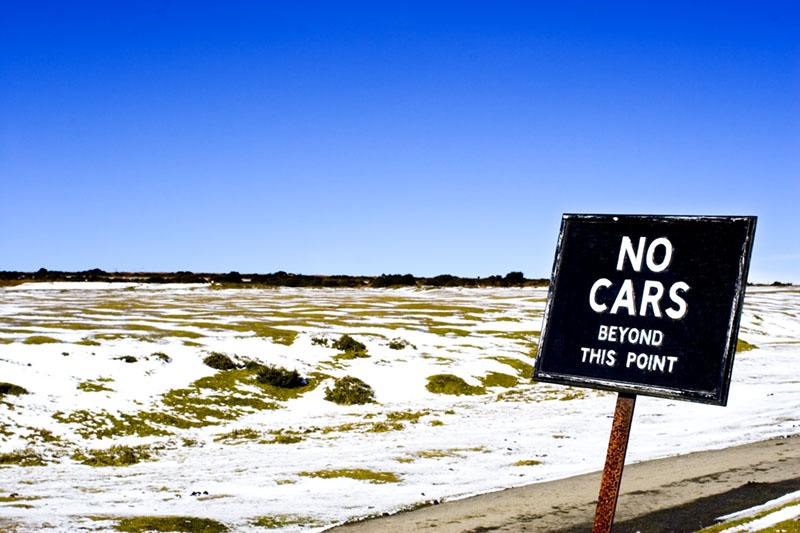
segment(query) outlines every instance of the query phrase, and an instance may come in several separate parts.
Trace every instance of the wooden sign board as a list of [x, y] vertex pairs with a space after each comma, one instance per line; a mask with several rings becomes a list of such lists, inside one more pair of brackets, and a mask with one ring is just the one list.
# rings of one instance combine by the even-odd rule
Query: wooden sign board
[[632, 394], [643, 394], [720, 405], [726, 405], [756, 221], [756, 217], [605, 215], [566, 214], [563, 218], [533, 378], [541, 381], [597, 388]]

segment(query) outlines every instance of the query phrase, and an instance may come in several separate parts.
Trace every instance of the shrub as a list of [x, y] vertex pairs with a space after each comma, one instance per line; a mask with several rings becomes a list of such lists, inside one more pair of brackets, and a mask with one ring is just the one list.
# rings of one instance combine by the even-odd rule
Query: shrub
[[400, 338], [396, 338], [391, 340], [388, 344], [388, 348], [395, 350], [401, 350], [409, 346], [416, 349], [416, 347], [405, 340]]
[[126, 363], [133, 363], [137, 362], [137, 358], [133, 356], [128, 355], [122, 356], [121, 356], [114, 359], [122, 361]]
[[525, 279], [524, 278], [524, 274], [521, 272], [515, 271], [513, 272], [509, 272], [504, 278], [504, 284], [509, 285], [520, 285], [524, 284]]
[[11, 383], [4, 382], [0, 382], [0, 396], [9, 395], [15, 395], [17, 396], [25, 394], [29, 394], [29, 391], [22, 387]]
[[308, 381], [304, 378], [295, 370], [290, 371], [282, 367], [266, 366], [261, 366], [257, 373], [256, 378], [259, 383], [271, 385], [276, 387], [290, 389], [302, 387], [308, 384]]
[[358, 354], [366, 354], [367, 349], [365, 345], [346, 334], [345, 334], [340, 338], [332, 343], [333, 348], [347, 353]]
[[428, 382], [426, 386], [427, 390], [433, 393], [439, 394], [460, 395], [477, 395], [486, 393], [485, 388], [478, 386], [472, 386], [467, 383], [461, 378], [457, 376], [448, 374], [439, 374], [428, 377]]
[[376, 288], [380, 288], [400, 286], [416, 286], [416, 279], [410, 274], [403, 275], [395, 274], [388, 275], [382, 274], [381, 276], [372, 280], [371, 287]]
[[237, 366], [230, 357], [224, 354], [216, 352], [214, 352], [203, 360], [204, 364], [216, 370], [231, 370], [237, 368]]
[[373, 389], [367, 384], [360, 379], [350, 376], [346, 376], [335, 381], [333, 388], [326, 387], [325, 394], [325, 399], [340, 405], [361, 405], [375, 402]]
[[313, 345], [329, 346], [329, 342], [328, 338], [321, 336], [315, 336], [311, 338], [311, 341]]

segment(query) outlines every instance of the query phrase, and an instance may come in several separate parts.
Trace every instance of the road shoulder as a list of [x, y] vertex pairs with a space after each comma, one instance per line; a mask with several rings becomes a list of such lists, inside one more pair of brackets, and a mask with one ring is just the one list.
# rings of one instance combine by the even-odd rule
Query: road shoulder
[[[698, 452], [625, 466], [615, 521], [615, 533], [636, 532], [646, 525], [648, 532], [691, 532], [712, 524], [715, 517], [763, 503], [780, 495], [800, 489], [800, 434], [717, 450]], [[464, 533], [541, 531], [571, 533], [591, 530], [602, 472], [588, 474], [485, 494], [416, 510], [332, 528], [335, 533], [352, 533], [374, 531]]]

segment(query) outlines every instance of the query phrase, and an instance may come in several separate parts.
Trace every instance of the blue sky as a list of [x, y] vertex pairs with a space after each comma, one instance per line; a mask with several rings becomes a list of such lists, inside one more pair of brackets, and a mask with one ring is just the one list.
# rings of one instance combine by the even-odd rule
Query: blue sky
[[174, 1], [54, 2], [11, 0], [0, 3], [0, 270], [119, 270], [343, 274], [490, 275], [522, 270], [528, 277], [549, 277], [562, 213], [624, 213], [758, 215], [750, 280], [800, 282], [800, 8], [796, 2], [614, 2], [605, 7], [596, 2], [206, 2]]

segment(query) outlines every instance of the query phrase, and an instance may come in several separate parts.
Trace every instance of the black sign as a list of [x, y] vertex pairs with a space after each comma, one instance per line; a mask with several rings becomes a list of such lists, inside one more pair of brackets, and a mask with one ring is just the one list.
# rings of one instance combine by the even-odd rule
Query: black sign
[[721, 405], [726, 405], [755, 227], [757, 217], [708, 217], [611, 215], [564, 215], [533, 378], [543, 381], [672, 398]]

